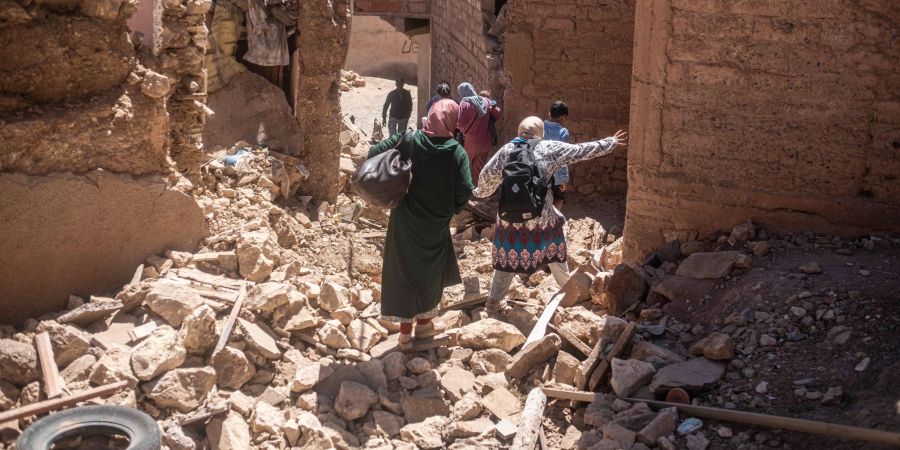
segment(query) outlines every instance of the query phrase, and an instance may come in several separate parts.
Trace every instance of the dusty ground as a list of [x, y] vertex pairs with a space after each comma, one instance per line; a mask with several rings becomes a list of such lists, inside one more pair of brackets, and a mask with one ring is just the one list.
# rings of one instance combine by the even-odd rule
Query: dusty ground
[[[371, 77], [365, 77], [366, 87], [353, 87], [349, 92], [342, 92], [341, 101], [342, 117], [354, 116], [355, 124], [361, 128], [366, 134], [362, 140], [367, 141], [371, 136], [374, 118], [381, 120], [381, 112], [385, 99], [389, 92], [395, 89], [394, 80]], [[418, 117], [416, 113], [417, 95], [417, 89], [415, 85], [406, 85], [405, 88], [411, 92], [414, 108], [408, 126], [414, 128], [418, 122]], [[384, 134], [388, 133], [385, 125]]]

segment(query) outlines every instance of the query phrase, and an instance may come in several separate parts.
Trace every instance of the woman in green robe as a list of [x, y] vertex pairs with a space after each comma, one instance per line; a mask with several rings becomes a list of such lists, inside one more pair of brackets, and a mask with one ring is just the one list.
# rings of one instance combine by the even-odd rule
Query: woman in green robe
[[[444, 287], [462, 283], [449, 230], [450, 218], [465, 207], [474, 188], [471, 178], [468, 158], [462, 145], [452, 138], [458, 115], [458, 104], [448, 99], [433, 104], [422, 130], [414, 132], [412, 138], [414, 144], [411, 150], [412, 178], [409, 190], [403, 202], [391, 211], [383, 257], [381, 311], [383, 319], [399, 322], [401, 333], [399, 339], [401, 349], [411, 349], [414, 322], [418, 339], [438, 334], [433, 323]], [[369, 159], [394, 147], [404, 137], [401, 132], [371, 147], [368, 155]]]

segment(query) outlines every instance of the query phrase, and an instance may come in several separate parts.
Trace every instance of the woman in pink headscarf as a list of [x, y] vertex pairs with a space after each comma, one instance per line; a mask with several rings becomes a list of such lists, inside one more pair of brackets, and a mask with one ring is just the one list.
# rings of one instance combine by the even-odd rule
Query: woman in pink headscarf
[[[412, 144], [400, 149], [402, 156], [410, 155], [412, 165], [412, 182], [403, 203], [391, 211], [383, 257], [381, 313], [384, 319], [400, 322], [400, 347], [405, 350], [412, 349], [413, 323], [417, 338], [431, 337], [439, 332], [432, 322], [445, 287], [462, 283], [449, 231], [449, 224], [453, 215], [461, 211], [467, 203], [473, 189], [468, 159], [464, 148], [452, 138], [458, 119], [458, 105], [450, 99], [439, 101], [433, 105], [421, 131], [413, 131], [406, 139]], [[396, 146], [405, 135], [397, 134], [371, 148], [368, 157], [372, 157]]]

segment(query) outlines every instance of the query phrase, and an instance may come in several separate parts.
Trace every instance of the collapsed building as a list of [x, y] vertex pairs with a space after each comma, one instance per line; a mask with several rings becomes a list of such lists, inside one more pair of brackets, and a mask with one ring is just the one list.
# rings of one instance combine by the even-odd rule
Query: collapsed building
[[[259, 13], [229, 2], [150, 2], [144, 36], [132, 36], [128, 17], [149, 4], [10, 0], [0, 4], [0, 300], [5, 325], [0, 330], [0, 410], [31, 404], [45, 398], [31, 339], [49, 333], [61, 376], [72, 390], [126, 380], [127, 388], [106, 402], [136, 406], [158, 419], [168, 448], [302, 448], [505, 447], [523, 408], [523, 392], [536, 385], [602, 386], [604, 363], [612, 392], [580, 407], [555, 404], [544, 425], [554, 446], [590, 448], [600, 445], [706, 448], [711, 438], [724, 448], [789, 445], [803, 438], [746, 430], [675, 435], [676, 415], [624, 397], [652, 398], [678, 386], [712, 404], [795, 412], [793, 401], [837, 415], [851, 403], [856, 423], [891, 429], [898, 419], [878, 416], [892, 399], [871, 391], [896, 392], [896, 316], [878, 292], [894, 293], [898, 240], [870, 234], [897, 231], [898, 54], [893, 32], [900, 18], [892, 2], [706, 2], [401, 0], [359, 1], [307, 0], [264, 8], [284, 58], [267, 67], [247, 62], [246, 30]], [[573, 189], [583, 195], [628, 193], [624, 236], [584, 219], [569, 221], [573, 278], [562, 291], [542, 272], [515, 284], [502, 323], [478, 308], [441, 314], [452, 346], [405, 355], [395, 351], [397, 327], [378, 319], [380, 262], [387, 217], [348, 196], [346, 177], [365, 154], [365, 143], [350, 138], [353, 158], [341, 158], [339, 95], [352, 14], [385, 17], [419, 43], [420, 91], [439, 80], [470, 81], [491, 91], [507, 111], [500, 130], [508, 138], [521, 117], [542, 112], [557, 97], [570, 102], [574, 140], [584, 140], [626, 127], [632, 138], [626, 151], [573, 168]], [[446, 290], [447, 306], [484, 294], [490, 278], [490, 230], [461, 225], [453, 239], [467, 283]], [[803, 363], [804, 379], [777, 379], [792, 355], [809, 351], [828, 354], [834, 370], [826, 380], [817, 361]], [[546, 335], [525, 343], [555, 297], [559, 306]], [[885, 318], [876, 328], [864, 322], [869, 316]], [[0, 448], [11, 442], [0, 426]]]

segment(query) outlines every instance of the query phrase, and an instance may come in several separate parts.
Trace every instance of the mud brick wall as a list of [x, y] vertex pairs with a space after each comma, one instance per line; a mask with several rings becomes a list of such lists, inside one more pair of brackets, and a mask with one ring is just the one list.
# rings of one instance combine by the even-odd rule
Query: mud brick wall
[[[499, 70], [499, 61], [489, 57], [491, 44], [485, 34], [485, 24], [482, 9], [482, 0], [432, 0], [431, 8], [432, 12], [431, 24], [432, 40], [432, 84], [435, 85], [443, 79], [451, 84], [454, 96], [456, 99], [456, 86], [463, 81], [469, 81], [480, 91], [486, 89], [491, 90], [494, 95], [498, 95], [495, 77]], [[434, 85], [428, 91], [434, 95]]]
[[[617, 129], [628, 129], [634, 29], [635, 0], [616, 0], [587, 2], [582, 0], [520, 0], [507, 3], [504, 62], [508, 83], [504, 98], [506, 116], [502, 124], [503, 135], [508, 137], [514, 134], [519, 121], [530, 114], [546, 118], [552, 101], [563, 100], [570, 106], [569, 127], [573, 143], [609, 136]], [[623, 148], [608, 156], [570, 166], [572, 194], [624, 194], [626, 190], [626, 166], [627, 150]]]
[[204, 56], [207, 46], [208, 30], [205, 23], [205, 16], [211, 5], [211, 0], [164, 0], [162, 4], [162, 13], [155, 25], [159, 29], [155, 36], [154, 54], [159, 56], [160, 71], [170, 79], [172, 86], [167, 101], [167, 109], [170, 121], [170, 143], [169, 154], [176, 163], [179, 171], [196, 176], [203, 161], [203, 147], [202, 138], [205, 119], [201, 104], [205, 104], [207, 100], [207, 79], [204, 64]]
[[776, 230], [803, 230], [848, 234], [900, 229], [900, 51], [896, 31], [900, 26], [900, 11], [895, 0], [860, 2], [829, 0], [736, 2], [721, 0], [662, 0], [637, 4], [628, 185], [625, 258], [634, 259], [668, 239], [702, 237], [750, 219]]
[[298, 40], [300, 60], [300, 74], [295, 105], [297, 118], [304, 141], [303, 150], [298, 155], [311, 173], [310, 177], [299, 190], [318, 199], [333, 202], [338, 195], [339, 161], [341, 147], [339, 139], [341, 118], [340, 114], [340, 72], [346, 58], [350, 32], [350, 2], [346, 0], [305, 0], [300, 2], [301, 9], [298, 27], [300, 34]]

